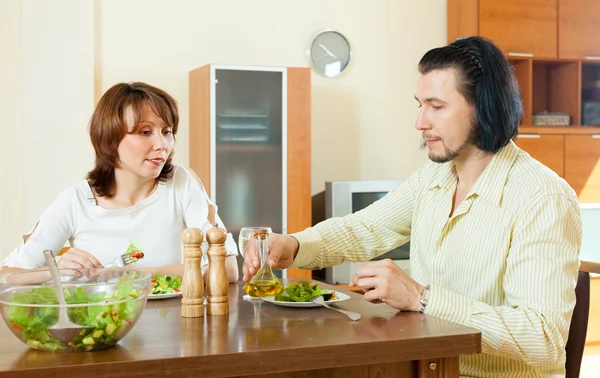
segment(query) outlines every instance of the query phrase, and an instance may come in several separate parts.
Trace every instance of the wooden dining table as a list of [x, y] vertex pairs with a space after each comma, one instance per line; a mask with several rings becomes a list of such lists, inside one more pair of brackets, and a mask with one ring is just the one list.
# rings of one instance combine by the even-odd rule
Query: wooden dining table
[[[335, 307], [360, 313], [363, 317], [358, 321], [352, 321], [341, 313], [325, 308], [289, 308], [262, 301], [251, 301], [244, 299], [243, 283], [229, 284], [229, 315], [181, 318], [181, 298], [150, 300], [135, 326], [116, 346], [104, 350], [89, 352], [44, 352], [31, 349], [16, 338], [6, 326], [0, 326], [0, 377], [67, 377], [71, 378], [84, 377], [252, 377], [256, 378], [311, 377], [380, 377], [458, 377], [459, 356], [481, 353], [481, 333], [477, 330], [418, 313], [398, 311], [384, 304], [369, 304], [360, 294], [344, 291], [351, 298], [334, 304]], [[322, 283], [325, 288], [336, 288]]]

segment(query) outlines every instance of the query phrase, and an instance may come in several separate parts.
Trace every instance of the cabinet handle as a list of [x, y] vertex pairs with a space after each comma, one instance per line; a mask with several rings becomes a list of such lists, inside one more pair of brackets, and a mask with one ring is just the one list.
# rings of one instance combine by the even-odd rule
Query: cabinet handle
[[586, 56], [585, 59], [588, 60], [600, 60], [600, 56]]
[[541, 138], [541, 135], [539, 134], [518, 134], [518, 138], [529, 139], [537, 139]]
[[600, 139], [600, 134], [593, 134], [591, 135], [593, 139]]
[[508, 52], [508, 55], [514, 57], [525, 57], [532, 58], [534, 57], [533, 53], [514, 52]]

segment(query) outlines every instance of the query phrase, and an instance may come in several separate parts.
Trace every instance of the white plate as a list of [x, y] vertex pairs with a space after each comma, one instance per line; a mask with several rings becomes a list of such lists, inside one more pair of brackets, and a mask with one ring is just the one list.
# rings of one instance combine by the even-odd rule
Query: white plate
[[176, 293], [156, 294], [149, 294], [148, 297], [149, 300], [165, 299], [177, 297], [182, 295], [182, 292], [178, 292], [180, 293]]
[[[306, 308], [313, 307], [321, 307], [321, 305], [311, 302], [287, 302], [275, 301], [274, 296], [264, 297], [263, 300], [272, 303], [276, 305], [287, 307], [302, 307]], [[336, 295], [338, 299], [326, 301], [327, 304], [331, 304], [343, 301], [348, 299], [351, 297], [346, 294], [336, 291]]]

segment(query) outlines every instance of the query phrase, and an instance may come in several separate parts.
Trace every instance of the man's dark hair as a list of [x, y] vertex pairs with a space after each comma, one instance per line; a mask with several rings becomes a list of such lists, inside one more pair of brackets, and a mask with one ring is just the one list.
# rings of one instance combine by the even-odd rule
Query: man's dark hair
[[507, 60], [498, 47], [491, 41], [482, 37], [459, 38], [447, 46], [432, 49], [423, 56], [418, 67], [420, 74], [426, 74], [435, 70], [456, 69], [458, 73], [457, 80], [457, 89], [464, 97], [469, 104], [474, 105], [476, 116], [476, 142], [481, 151], [496, 152], [506, 145], [517, 135], [519, 125], [523, 115], [523, 108], [522, 99], [512, 65]]

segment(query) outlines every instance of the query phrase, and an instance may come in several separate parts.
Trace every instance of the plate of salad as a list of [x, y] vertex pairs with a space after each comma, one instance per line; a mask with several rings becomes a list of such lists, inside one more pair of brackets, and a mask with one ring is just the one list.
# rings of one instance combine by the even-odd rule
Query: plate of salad
[[154, 275], [151, 282], [152, 286], [151, 292], [148, 296], [148, 299], [164, 299], [176, 297], [182, 295], [181, 286], [181, 277], [178, 276]]
[[273, 296], [262, 298], [266, 301], [280, 306], [289, 307], [319, 307], [321, 305], [311, 302], [311, 298], [321, 295], [328, 304], [340, 302], [349, 299], [350, 296], [337, 291], [322, 289], [318, 283], [306, 281], [291, 282], [287, 286], [280, 294]]

